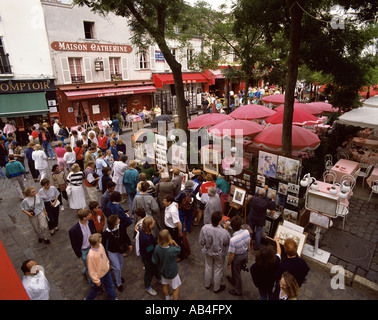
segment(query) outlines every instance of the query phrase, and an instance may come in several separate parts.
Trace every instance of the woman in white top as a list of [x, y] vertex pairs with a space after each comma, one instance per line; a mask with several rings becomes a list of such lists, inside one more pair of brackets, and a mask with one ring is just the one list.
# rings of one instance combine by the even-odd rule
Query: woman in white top
[[50, 240], [48, 238], [48, 227], [46, 218], [47, 214], [44, 204], [44, 202], [41, 196], [36, 194], [35, 187], [31, 186], [26, 188], [24, 192], [25, 197], [20, 206], [22, 212], [24, 212], [29, 218], [29, 220], [35, 232], [38, 236], [38, 241], [41, 243], [43, 240], [46, 244], [50, 244]]
[[103, 177], [102, 169], [105, 167], [109, 166], [107, 162], [105, 160], [105, 153], [101, 151], [99, 151], [98, 154], [98, 156], [95, 163], [96, 165], [96, 173], [99, 175], [100, 179], [98, 185], [100, 190], [102, 191], [102, 175]]
[[59, 230], [58, 226], [59, 216], [59, 202], [58, 198], [60, 194], [56, 187], [50, 185], [49, 179], [45, 178], [41, 180], [41, 184], [42, 188], [39, 190], [39, 194], [40, 194], [44, 202], [45, 208], [47, 212], [48, 216], [48, 225], [51, 235], [54, 235], [55, 231]]
[[85, 197], [85, 193], [82, 184], [84, 176], [83, 172], [80, 170], [80, 166], [76, 163], [71, 166], [71, 171], [67, 177], [67, 181], [71, 190], [67, 191], [69, 203], [70, 208], [78, 210], [85, 208], [87, 206]]
[[63, 157], [64, 161], [66, 161], [66, 162], [68, 166], [69, 171], [71, 171], [72, 164], [73, 165], [76, 161], [76, 154], [71, 147], [71, 146], [65, 145], [66, 152]]
[[116, 183], [115, 191], [117, 191], [121, 194], [122, 202], [124, 202], [126, 197], [126, 190], [123, 184], [123, 176], [128, 167], [129, 166], [125, 163], [128, 159], [128, 157], [124, 154], [120, 156], [120, 161], [116, 161], [113, 166], [113, 182]]
[[298, 294], [299, 296], [299, 286], [294, 276], [288, 272], [287, 271], [282, 274], [279, 285], [280, 285], [279, 300], [297, 300]]
[[34, 168], [40, 172], [40, 181], [48, 176], [48, 166], [47, 157], [40, 144], [36, 144], [34, 147], [34, 151], [35, 150], [32, 154], [32, 158], [36, 167]]

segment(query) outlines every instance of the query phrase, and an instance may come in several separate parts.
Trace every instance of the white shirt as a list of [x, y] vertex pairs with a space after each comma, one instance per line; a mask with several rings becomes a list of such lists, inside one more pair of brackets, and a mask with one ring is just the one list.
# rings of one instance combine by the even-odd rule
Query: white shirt
[[76, 159], [76, 155], [75, 152], [71, 151], [73, 152], [66, 152], [63, 157], [63, 158], [66, 162], [67, 164], [71, 164], [75, 163]]
[[56, 123], [54, 123], [53, 127], [53, 131], [56, 136], [59, 134], [60, 128], [58, 124]]
[[170, 228], [175, 228], [177, 227], [177, 223], [180, 222], [179, 215], [178, 207], [177, 203], [173, 202], [172, 202], [170, 206], [166, 207], [165, 212], [165, 225]]
[[41, 270], [35, 275], [29, 275], [23, 276], [22, 281], [22, 283], [28, 295], [31, 300], [49, 300], [49, 293], [50, 287], [48, 281], [45, 276], [43, 271]]
[[47, 157], [44, 151], [40, 150], [36, 150], [32, 152], [32, 159], [34, 160], [35, 164], [35, 169], [39, 170], [43, 170], [48, 168], [48, 166]]

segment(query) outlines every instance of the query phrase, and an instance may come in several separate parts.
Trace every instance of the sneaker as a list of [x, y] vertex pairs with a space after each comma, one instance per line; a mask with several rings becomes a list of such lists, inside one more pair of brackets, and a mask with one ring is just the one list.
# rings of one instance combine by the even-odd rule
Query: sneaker
[[157, 292], [152, 288], [147, 289], [146, 287], [145, 291], [149, 293], [150, 295], [155, 296], [157, 295]]
[[64, 206], [62, 204], [60, 207], [60, 211], [64, 211]]
[[123, 285], [119, 285], [121, 286], [117, 286], [117, 290], [121, 292], [125, 291], [124, 290], [124, 289]]
[[57, 158], [53, 157], [52, 156], [52, 160], [55, 160]]
[[51, 157], [48, 157], [48, 160], [51, 160]]

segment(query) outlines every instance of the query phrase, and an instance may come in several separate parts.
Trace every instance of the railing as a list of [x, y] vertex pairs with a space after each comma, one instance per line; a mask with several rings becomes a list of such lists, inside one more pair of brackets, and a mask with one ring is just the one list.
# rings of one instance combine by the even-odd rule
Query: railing
[[85, 82], [85, 77], [82, 75], [79, 75], [75, 76], [71, 76], [71, 79], [72, 83], [81, 83]]

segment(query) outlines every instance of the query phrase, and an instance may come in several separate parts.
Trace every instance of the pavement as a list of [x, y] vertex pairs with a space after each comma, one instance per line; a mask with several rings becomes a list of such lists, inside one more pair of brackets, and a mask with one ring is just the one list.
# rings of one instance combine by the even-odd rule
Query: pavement
[[[378, 250], [376, 245], [378, 238], [378, 196], [373, 195], [371, 202], [367, 203], [370, 190], [365, 186], [365, 190], [358, 184], [350, 203], [350, 212], [343, 231], [341, 219], [334, 219], [334, 229], [340, 231], [339, 237], [356, 237], [370, 244], [370, 249], [364, 257], [367, 262], [361, 267], [358, 248], [344, 248], [351, 253], [341, 256], [338, 252], [332, 253], [328, 263], [324, 264], [310, 258], [302, 256], [310, 267], [308, 281], [301, 287], [299, 300], [378, 300]], [[18, 274], [22, 279], [21, 264], [25, 259], [31, 258], [44, 267], [51, 287], [50, 300], [83, 300], [89, 292], [89, 287], [88, 283], [81, 274], [82, 266], [81, 260], [76, 257], [71, 247], [67, 231], [78, 221], [75, 210], [70, 210], [67, 203], [64, 199], [65, 210], [60, 212], [59, 231], [50, 238], [51, 244], [38, 243], [37, 238], [27, 218], [19, 209], [20, 202], [9, 181], [1, 179], [0, 184], [1, 197], [5, 200], [0, 202], [0, 238]], [[225, 278], [231, 273], [224, 265], [223, 275], [226, 290], [216, 294], [212, 289], [207, 290], [204, 285], [204, 258], [198, 241], [198, 237], [202, 224], [198, 227], [193, 227], [188, 237], [191, 248], [191, 256], [179, 263], [179, 273], [182, 283], [179, 296], [180, 300], [214, 300], [218, 301], [259, 300], [258, 290], [253, 283], [249, 272], [242, 272], [243, 286], [243, 296], [232, 296], [228, 291], [234, 288]], [[143, 279], [144, 273], [142, 260], [133, 251], [125, 258], [122, 275], [125, 280], [123, 293], [116, 291], [119, 300], [164, 300], [162, 288], [157, 279], [153, 279], [152, 286], [157, 292], [157, 296], [152, 296], [144, 291]], [[333, 289], [331, 285], [335, 280], [336, 273], [331, 270], [334, 265], [342, 266], [345, 271], [345, 287], [341, 289]], [[131, 147], [131, 131], [125, 129], [121, 137], [126, 142], [129, 159], [133, 159], [133, 151]], [[314, 230], [311, 226], [305, 230], [309, 233], [307, 243], [313, 244]], [[330, 237], [330, 231], [323, 231], [321, 235], [320, 246]], [[39, 184], [34, 182], [29, 173], [26, 185], [35, 185], [36, 189], [40, 188]], [[248, 267], [254, 262], [254, 254], [250, 251]], [[103, 293], [95, 299], [100, 300], [107, 300], [107, 294]], [[55, 160], [49, 160], [50, 167], [54, 164]], [[124, 202], [123, 207], [128, 209], [128, 203]], [[132, 239], [132, 231], [130, 227], [129, 234]], [[100, 191], [97, 199], [101, 198]]]

